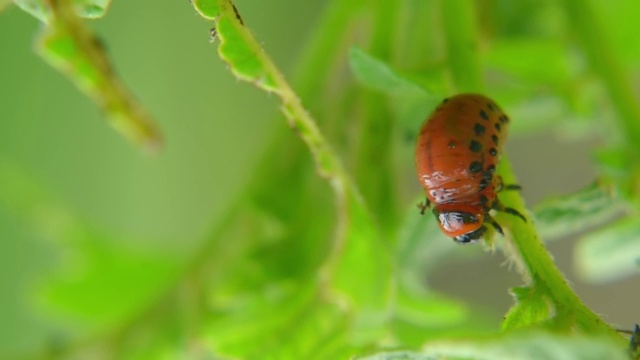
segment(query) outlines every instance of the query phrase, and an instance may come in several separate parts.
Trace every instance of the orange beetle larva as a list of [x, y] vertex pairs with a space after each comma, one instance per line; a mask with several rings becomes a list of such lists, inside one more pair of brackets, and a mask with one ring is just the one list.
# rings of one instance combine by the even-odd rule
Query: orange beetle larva
[[[427, 199], [422, 208], [422, 212], [432, 205], [442, 231], [459, 243], [468, 243], [475, 242], [483, 236], [486, 230], [485, 223], [490, 223], [499, 233], [503, 233], [500, 225], [488, 214], [491, 209], [510, 213], [525, 219], [517, 210], [503, 206], [495, 194], [504, 188], [501, 177], [495, 174], [501, 150], [501, 146], [505, 139], [509, 119], [495, 103], [485, 96], [474, 94], [462, 94], [444, 100], [434, 111], [422, 126], [417, 140], [415, 159], [418, 178], [426, 191]], [[509, 185], [505, 189], [519, 189], [518, 185]]]

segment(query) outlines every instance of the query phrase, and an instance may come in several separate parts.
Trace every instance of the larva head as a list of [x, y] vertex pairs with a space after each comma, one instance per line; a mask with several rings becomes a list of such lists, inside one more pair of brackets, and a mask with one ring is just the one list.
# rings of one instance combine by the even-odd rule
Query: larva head
[[484, 209], [473, 206], [457, 204], [442, 204], [434, 207], [433, 212], [437, 218], [440, 229], [446, 235], [453, 238], [457, 242], [463, 244], [476, 242], [483, 236], [486, 230], [483, 224], [484, 220]]

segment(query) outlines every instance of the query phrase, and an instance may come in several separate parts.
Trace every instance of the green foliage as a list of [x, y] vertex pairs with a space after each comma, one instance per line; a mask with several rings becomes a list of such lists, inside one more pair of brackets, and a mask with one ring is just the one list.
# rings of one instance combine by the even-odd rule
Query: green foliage
[[368, 54], [364, 50], [357, 48], [351, 48], [349, 55], [350, 66], [357, 80], [363, 85], [375, 90], [402, 98], [404, 97], [423, 96], [423, 101], [430, 97], [428, 92], [420, 87], [416, 83], [405, 78], [399, 74], [387, 64], [380, 60], [375, 58]]
[[622, 220], [610, 225], [603, 229], [591, 233], [583, 237], [577, 247], [577, 265], [581, 275], [592, 281], [605, 282], [611, 281], [621, 277], [636, 274], [640, 266], [640, 223], [636, 217]]
[[359, 358], [369, 360], [406, 360], [457, 359], [539, 359], [553, 359], [562, 360], [579, 359], [583, 360], [592, 359], [628, 359], [628, 354], [613, 343], [602, 339], [585, 336], [554, 335], [545, 333], [527, 332], [518, 332], [495, 339], [489, 340], [435, 342], [427, 345], [419, 352], [390, 352]]
[[109, 4], [109, 0], [89, 1], [53, 0], [49, 1], [16, 1], [17, 4], [47, 24], [37, 43], [37, 47], [42, 57], [76, 83], [78, 87], [94, 99], [110, 119], [111, 125], [124, 135], [152, 152], [157, 152], [161, 146], [161, 137], [149, 115], [140, 107], [117, 77], [101, 41], [84, 23], [78, 16], [92, 18], [101, 17]]
[[425, 116], [441, 99], [428, 89], [398, 73], [387, 64], [358, 48], [351, 48], [349, 55], [349, 63], [355, 77], [359, 83], [368, 88], [389, 96], [393, 99], [391, 104], [401, 126], [409, 131], [414, 131], [419, 127]]
[[549, 197], [535, 207], [535, 217], [537, 221], [538, 230], [545, 239], [553, 239], [563, 237], [573, 233], [583, 231], [590, 227], [601, 225], [607, 222], [614, 216], [622, 213], [625, 208], [625, 203], [616, 198], [611, 188], [597, 183], [567, 195]]
[[[640, 113], [629, 79], [640, 52], [622, 51], [607, 33], [595, 1], [416, 1], [330, 2], [310, 40], [291, 84], [253, 29], [254, 20], [230, 0], [193, 0], [193, 9], [208, 22], [219, 57], [234, 77], [270, 94], [298, 140], [288, 132], [278, 134], [247, 182], [196, 247], [181, 247], [184, 239], [171, 239], [172, 246], [162, 247], [159, 241], [105, 231], [47, 195], [32, 178], [6, 161], [0, 162], [0, 219], [6, 230], [40, 239], [52, 252], [43, 277], [30, 281], [31, 305], [45, 321], [46, 342], [21, 357], [53, 356], [79, 358], [97, 354], [103, 358], [328, 359], [627, 359], [626, 340], [576, 296], [542, 241], [587, 231], [577, 246], [576, 257], [581, 274], [590, 281], [605, 282], [639, 273], [640, 263], [638, 212], [640, 201], [638, 148]], [[595, 158], [601, 170], [591, 186], [574, 192], [546, 198], [529, 213], [519, 192], [501, 192], [500, 200], [527, 218], [496, 214], [507, 236], [488, 235], [485, 245], [503, 252], [521, 275], [524, 285], [510, 290], [515, 301], [499, 328], [486, 309], [435, 289], [427, 279], [441, 263], [482, 255], [476, 247], [459, 247], [443, 236], [430, 213], [419, 216], [413, 176], [412, 146], [419, 125], [439, 101], [450, 94], [468, 91], [489, 93], [511, 116], [514, 135], [543, 131], [570, 131], [573, 139], [604, 133], [604, 147]], [[161, 139], [150, 118], [116, 76], [105, 48], [82, 18], [103, 17], [110, 1], [13, 1], [46, 25], [36, 50], [96, 102], [123, 136], [154, 150]], [[498, 169], [506, 185], [518, 183], [506, 156]], [[190, 93], [213, 103], [218, 100], [206, 94]], [[14, 354], [0, 346], [0, 357]], [[224, 123], [243, 120], [215, 118]], [[213, 117], [217, 104], [207, 109]]]
[[[100, 18], [105, 14], [112, 0], [74, 0], [72, 4], [74, 11], [80, 16], [87, 18]], [[13, 0], [14, 4], [38, 19], [45, 23], [49, 23], [51, 16], [51, 9], [49, 8], [50, 4], [54, 4], [58, 1], [44, 0]]]
[[552, 303], [545, 293], [540, 293], [539, 289], [527, 287], [512, 288], [511, 292], [515, 299], [516, 305], [510, 309], [503, 322], [502, 326], [504, 330], [509, 330], [523, 327], [527, 327], [533, 324], [539, 324], [551, 318], [552, 314]]

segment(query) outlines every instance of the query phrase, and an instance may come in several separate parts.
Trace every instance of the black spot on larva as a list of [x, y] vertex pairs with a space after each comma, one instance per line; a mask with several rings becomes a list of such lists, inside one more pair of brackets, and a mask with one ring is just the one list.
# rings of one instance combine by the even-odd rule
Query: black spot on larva
[[482, 163], [478, 161], [473, 161], [469, 166], [469, 171], [473, 174], [475, 174], [481, 171], [482, 169]]
[[480, 195], [480, 201], [482, 204], [486, 204], [488, 203], [488, 199], [487, 196], [483, 195]]
[[480, 113], [481, 118], [485, 120], [489, 120], [488, 114], [483, 110], [481, 110]]
[[495, 165], [492, 164], [487, 167], [487, 172], [492, 174], [495, 173]]
[[469, 147], [469, 149], [473, 152], [477, 153], [482, 151], [483, 147], [482, 144], [475, 140], [471, 140]]
[[505, 122], [506, 124], [509, 120], [507, 116], [505, 115], [503, 115], [499, 117], [499, 121], [504, 124]]
[[491, 136], [491, 138], [494, 144], [497, 145], [499, 144], [499, 140], [498, 136], [494, 134], [494, 135]]
[[433, 197], [436, 197], [437, 193], [434, 189], [433, 191], [432, 189], [431, 194]]
[[481, 179], [479, 183], [479, 187], [480, 191], [484, 190], [488, 185], [489, 183], [486, 178], [485, 180], [484, 178], [482, 179]]
[[487, 180], [488, 181], [492, 181], [493, 177], [493, 173], [491, 172], [486, 171], [484, 172], [483, 173], [483, 178]]
[[455, 141], [450, 141], [448, 145], [449, 150], [450, 149], [454, 149], [456, 145]]
[[495, 109], [492, 103], [487, 103], [487, 106], [490, 111], [494, 111]]
[[495, 123], [494, 125], [495, 129], [499, 132], [501, 131], [501, 127], [500, 123]]
[[497, 154], [498, 153], [496, 148], [490, 148], [489, 150], [489, 154], [492, 156], [496, 156]]
[[482, 136], [485, 132], [486, 128], [481, 124], [477, 123], [474, 126], [474, 131], [477, 137], [478, 136]]
[[439, 201], [443, 202], [445, 199], [445, 197], [443, 196], [439, 196], [438, 199]]
[[447, 98], [443, 99], [442, 104], [443, 102], [443, 104], [448, 102], [449, 100], [450, 99]]

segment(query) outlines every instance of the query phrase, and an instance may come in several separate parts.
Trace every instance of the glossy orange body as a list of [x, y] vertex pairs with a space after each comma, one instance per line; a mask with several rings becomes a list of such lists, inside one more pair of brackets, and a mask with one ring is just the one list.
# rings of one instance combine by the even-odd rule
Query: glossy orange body
[[484, 231], [484, 223], [490, 210], [496, 203], [496, 192], [502, 188], [502, 181], [495, 173], [500, 154], [501, 146], [505, 139], [509, 119], [494, 102], [485, 96], [473, 94], [462, 94], [444, 100], [433, 112], [422, 126], [417, 140], [415, 157], [418, 179], [425, 189], [428, 201], [426, 205], [432, 204], [441, 229], [447, 235], [461, 242], [476, 241], [478, 236], [465, 240], [457, 239], [475, 232], [480, 236]]

